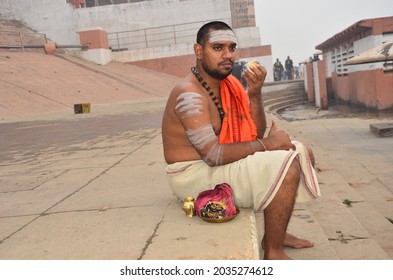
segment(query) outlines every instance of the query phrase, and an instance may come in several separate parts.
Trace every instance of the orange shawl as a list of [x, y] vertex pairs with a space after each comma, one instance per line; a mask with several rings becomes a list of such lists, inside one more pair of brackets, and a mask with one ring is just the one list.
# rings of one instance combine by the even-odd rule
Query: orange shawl
[[247, 94], [243, 87], [236, 77], [230, 74], [226, 79], [222, 80], [220, 85], [221, 97], [221, 102], [225, 113], [219, 138], [220, 144], [227, 143], [244, 142], [256, 140], [257, 130], [255, 125], [251, 117]]

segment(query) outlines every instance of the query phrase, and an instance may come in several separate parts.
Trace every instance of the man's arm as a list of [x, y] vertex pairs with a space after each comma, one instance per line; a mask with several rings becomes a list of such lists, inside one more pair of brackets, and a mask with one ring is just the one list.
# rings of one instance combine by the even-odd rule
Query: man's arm
[[[263, 139], [263, 144], [259, 141], [242, 142], [227, 144], [220, 144], [217, 135], [215, 134], [209, 109], [209, 96], [201, 93], [199, 88], [195, 86], [186, 86], [177, 88], [171, 94], [173, 102], [174, 113], [180, 122], [182, 127], [189, 142], [202, 159], [210, 166], [217, 166], [233, 162], [246, 157], [256, 152], [268, 150], [286, 150], [292, 147], [289, 137], [282, 131], [277, 131], [275, 129], [269, 133], [269, 137]], [[260, 93], [251, 95], [256, 99], [252, 101], [255, 106], [261, 105]], [[263, 128], [266, 127], [266, 121], [263, 113], [263, 117], [258, 119], [260, 122], [265, 123], [265, 125], [258, 125]], [[254, 94], [257, 91], [251, 90]], [[262, 84], [263, 82], [257, 82]], [[216, 110], [215, 106], [213, 110]]]
[[261, 90], [267, 73], [265, 68], [259, 65], [257, 68], [251, 68], [253, 72], [246, 71], [244, 76], [248, 84], [248, 95], [250, 100], [250, 104], [251, 114], [254, 121], [257, 127], [257, 137], [264, 140], [264, 147], [268, 150], [281, 150], [294, 149], [294, 146], [291, 142], [289, 135], [284, 131], [277, 128], [276, 124], [272, 121], [271, 128], [268, 135], [264, 137], [266, 130], [266, 117], [263, 105], [262, 94]]
[[262, 92], [262, 87], [264, 83], [267, 72], [260, 64], [257, 68], [253, 67], [250, 69], [254, 72], [244, 71], [244, 77], [248, 85], [248, 93], [250, 105], [251, 115], [255, 124], [257, 128], [257, 137], [261, 139], [264, 138], [265, 133], [266, 129], [266, 117], [263, 105]]
[[[256, 152], [265, 150], [259, 141], [242, 142], [229, 144], [220, 144], [218, 137], [215, 132], [213, 126], [210, 109], [209, 96], [201, 93], [198, 87], [192, 86], [177, 88], [173, 94], [173, 104], [174, 112], [182, 127], [189, 142], [202, 159], [210, 166], [217, 166], [233, 162], [246, 157]], [[216, 111], [215, 107], [211, 110]]]

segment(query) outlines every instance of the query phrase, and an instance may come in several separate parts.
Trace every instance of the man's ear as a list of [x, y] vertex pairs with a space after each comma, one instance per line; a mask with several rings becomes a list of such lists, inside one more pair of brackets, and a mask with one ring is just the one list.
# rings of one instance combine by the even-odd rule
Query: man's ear
[[197, 59], [201, 59], [202, 58], [202, 54], [203, 48], [200, 44], [196, 43], [195, 45], [194, 43], [194, 52], [196, 56]]

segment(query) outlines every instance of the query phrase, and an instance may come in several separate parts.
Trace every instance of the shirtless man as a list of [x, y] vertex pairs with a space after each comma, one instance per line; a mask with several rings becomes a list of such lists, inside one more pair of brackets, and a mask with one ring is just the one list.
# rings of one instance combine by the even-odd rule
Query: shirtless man
[[255, 211], [264, 211], [265, 232], [262, 244], [265, 259], [288, 259], [283, 246], [297, 248], [313, 247], [313, 243], [286, 233], [287, 228], [296, 199], [306, 199], [315, 198], [320, 195], [317, 179], [309, 157], [310, 150], [306, 150], [303, 144], [292, 141], [286, 132], [277, 128], [274, 122], [265, 138], [266, 120], [261, 91], [266, 75], [266, 70], [258, 65], [245, 72], [245, 79], [248, 85], [248, 94], [231, 74], [236, 57], [237, 39], [232, 29], [224, 22], [212, 22], [202, 26], [197, 35], [197, 42], [194, 46], [196, 65], [182, 82], [174, 87], [169, 97], [163, 118], [162, 127], [163, 146], [165, 159], [168, 164], [166, 170], [169, 182], [175, 194], [181, 199], [190, 196], [196, 198], [199, 193], [207, 189], [213, 189], [216, 184], [227, 183], [232, 187], [235, 204], [239, 207], [253, 207]]

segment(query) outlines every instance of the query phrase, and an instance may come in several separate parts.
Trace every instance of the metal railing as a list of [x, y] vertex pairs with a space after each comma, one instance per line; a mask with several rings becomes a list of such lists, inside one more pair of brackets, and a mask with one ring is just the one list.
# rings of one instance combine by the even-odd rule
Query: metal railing
[[[197, 32], [202, 25], [210, 21], [200, 21], [187, 23], [183, 24], [162, 26], [158, 27], [134, 30], [115, 32], [108, 33], [108, 41], [110, 48], [114, 51], [132, 50], [144, 48], [148, 48], [172, 45], [183, 43], [191, 43], [195, 42]], [[230, 18], [226, 19], [218, 19], [222, 21], [230, 22]]]
[[47, 38], [45, 34], [14, 31], [6, 30], [0, 30], [0, 48], [10, 48], [8, 49], [17, 48], [21, 48], [24, 52], [26, 47], [33, 48], [40, 48], [47, 42]]

